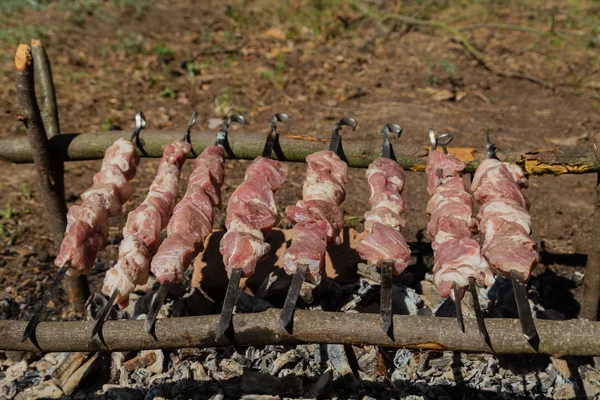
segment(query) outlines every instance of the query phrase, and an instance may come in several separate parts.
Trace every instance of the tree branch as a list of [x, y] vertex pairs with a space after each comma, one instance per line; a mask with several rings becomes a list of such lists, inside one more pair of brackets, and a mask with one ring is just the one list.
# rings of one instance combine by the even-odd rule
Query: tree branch
[[66, 207], [63, 189], [56, 183], [61, 181], [60, 172], [51, 158], [49, 143], [35, 96], [33, 64], [30, 46], [21, 43], [18, 47], [15, 57], [15, 69], [16, 91], [24, 123], [27, 127], [27, 135], [31, 152], [32, 158], [36, 165], [40, 195], [46, 210], [46, 215], [53, 240], [56, 246], [60, 246], [66, 225]]
[[[524, 168], [527, 173], [535, 175], [555, 175], [600, 172], [600, 163], [589, 146], [578, 146], [560, 149], [556, 148], [539, 149], [531, 148], [501, 150], [499, 155], [502, 160], [518, 164]], [[128, 137], [130, 133], [119, 131], [98, 133], [62, 134], [50, 139], [50, 148], [57, 159], [64, 161], [73, 161], [101, 159], [106, 149], [119, 137]], [[280, 150], [276, 156], [284, 161], [303, 162], [308, 155], [328, 148], [329, 138], [319, 138], [312, 136], [289, 135], [281, 134], [279, 138]], [[343, 145], [345, 155], [350, 166], [364, 168], [381, 155], [381, 140], [372, 138], [362, 139], [344, 138]], [[262, 153], [265, 137], [265, 133], [244, 131], [230, 133], [228, 157], [238, 159], [254, 159]], [[0, 159], [16, 163], [29, 163], [33, 161], [31, 146], [24, 137], [0, 137]], [[141, 135], [142, 149], [141, 154], [147, 157], [161, 157], [163, 146], [180, 137], [180, 132], [170, 131], [144, 130]], [[394, 147], [397, 160], [404, 169], [414, 171], [424, 171], [429, 147], [403, 144]], [[467, 164], [466, 172], [474, 172], [486, 153], [481, 149], [470, 147], [449, 147], [449, 151]], [[214, 143], [215, 132], [194, 132], [190, 135], [195, 154], [199, 154], [206, 147]]]
[[[480, 337], [475, 319], [465, 319], [466, 333], [461, 332], [457, 327], [455, 319], [417, 316], [394, 316], [394, 342], [380, 330], [378, 314], [341, 313], [300, 310], [295, 311], [292, 336], [281, 329], [279, 319], [280, 309], [272, 309], [260, 313], [235, 315], [233, 321], [235, 344], [239, 346], [314, 343], [370, 345], [426, 349], [489, 353], [490, 349]], [[189, 347], [220, 347], [232, 344], [226, 337], [217, 343], [214, 339], [219, 315], [158, 319], [156, 325], [156, 340], [143, 331], [144, 320], [129, 320], [107, 321], [101, 331], [105, 345], [97, 338], [89, 340], [94, 321], [54, 322], [41, 322], [38, 326], [34, 337], [39, 349], [30, 341], [21, 344], [20, 339], [27, 321], [0, 321], [0, 350], [13, 350], [53, 352], [62, 351], [123, 351], [159, 348], [163, 349]], [[535, 320], [540, 338], [539, 354], [592, 356], [600, 354], [600, 323], [581, 320], [555, 321]], [[536, 354], [535, 350], [531, 347], [522, 333], [518, 319], [485, 319], [494, 351], [498, 354]]]

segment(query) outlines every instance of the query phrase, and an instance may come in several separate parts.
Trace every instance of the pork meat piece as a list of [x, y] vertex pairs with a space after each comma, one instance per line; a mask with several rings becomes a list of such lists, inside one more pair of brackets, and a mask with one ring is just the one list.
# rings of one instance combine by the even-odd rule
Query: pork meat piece
[[59, 253], [55, 260], [55, 265], [59, 268], [69, 261], [71, 261], [71, 266], [67, 273], [72, 276], [87, 275], [94, 266], [96, 255], [102, 247], [104, 243], [103, 237], [91, 226], [85, 222], [77, 220], [71, 224], [69, 231], [63, 239]]
[[116, 188], [118, 198], [121, 204], [127, 202], [133, 193], [133, 188], [129, 180], [128, 181], [120, 168], [115, 165], [111, 165], [101, 169], [101, 170], [93, 176], [93, 182], [94, 186], [104, 184], [113, 184]]
[[471, 185], [471, 190], [474, 191], [477, 189], [489, 170], [503, 166], [516, 184], [521, 188], [525, 188], [528, 187], [528, 182], [523, 171], [519, 166], [494, 159], [485, 159], [479, 165], [473, 177]]
[[129, 278], [125, 271], [115, 265], [114, 267], [107, 271], [103, 284], [102, 291], [105, 295], [109, 296], [113, 293], [115, 289], [119, 289], [119, 294], [117, 295], [116, 302], [119, 308], [122, 309], [126, 308], [129, 304], [129, 296], [134, 291], [136, 286]]
[[205, 240], [212, 231], [212, 220], [207, 217], [202, 211], [201, 207], [192, 202], [188, 202], [175, 211], [167, 227], [167, 232], [168, 236], [176, 234], [182, 235], [186, 235], [187, 239], [195, 245], [193, 246], [202, 246]]
[[293, 228], [293, 240], [291, 245], [286, 251], [284, 258], [284, 269], [289, 275], [294, 274], [299, 264], [306, 264], [308, 267], [308, 271], [307, 279], [311, 282], [316, 284], [320, 283], [321, 277], [325, 264], [325, 257], [328, 239], [327, 233], [328, 225], [325, 221], [320, 220], [313, 222], [303, 222], [295, 224]]
[[144, 242], [147, 247], [151, 249], [158, 243], [160, 237], [160, 233], [162, 229], [161, 216], [155, 207], [147, 204], [142, 204], [133, 211], [129, 213], [126, 223], [123, 229], [123, 236], [126, 237], [136, 235], [140, 240]]
[[306, 201], [315, 200], [320, 200], [329, 202], [337, 205], [342, 203], [345, 199], [345, 193], [344, 186], [330, 175], [323, 174], [320, 176], [307, 176], [303, 186], [302, 198]]
[[183, 280], [185, 271], [195, 257], [202, 249], [202, 245], [197, 247], [194, 239], [188, 235], [184, 234], [172, 234], [165, 239], [161, 245], [159, 251], [152, 260], [151, 265], [151, 271], [160, 283], [177, 283]]
[[393, 212], [397, 214], [401, 214], [405, 211], [406, 207], [405, 203], [402, 196], [400, 194], [396, 193], [383, 192], [370, 197], [369, 202], [372, 208], [385, 207], [389, 209]]
[[220, 251], [223, 257], [223, 262], [229, 274], [233, 268], [243, 269], [243, 277], [252, 276], [257, 264], [270, 251], [270, 245], [266, 243], [262, 232], [258, 229], [254, 228], [248, 220], [244, 216], [236, 215], [236, 218], [231, 218], [228, 230], [220, 242]]
[[393, 274], [397, 275], [401, 273], [407, 267], [410, 260], [411, 253], [409, 248], [401, 234], [397, 230], [378, 223], [374, 223], [369, 233], [360, 243], [357, 250], [363, 260], [367, 260], [370, 263], [376, 265], [385, 260], [394, 260]]
[[102, 168], [109, 168], [115, 164], [123, 173], [127, 180], [132, 180], [136, 173], [137, 167], [139, 163], [139, 157], [135, 151], [135, 146], [127, 140], [120, 138], [113, 143], [106, 151], [103, 159]]
[[218, 186], [220, 187], [224, 180], [224, 159], [225, 153], [222, 147], [215, 145], [210, 145], [204, 149], [204, 151], [198, 156], [194, 162], [194, 168], [200, 167], [201, 165], [209, 169], [212, 177]]
[[181, 141], [175, 141], [165, 146], [164, 145], [162, 159], [171, 164], [177, 166], [178, 169], [181, 169], [187, 157], [191, 150], [191, 144], [187, 142]]
[[122, 205], [117, 194], [117, 187], [113, 184], [107, 183], [105, 184], [95, 185], [86, 191], [81, 195], [83, 202], [86, 202], [86, 199], [98, 195], [102, 197], [104, 206], [108, 212], [111, 217], [121, 215]]
[[426, 171], [428, 179], [428, 185], [427, 189], [429, 194], [432, 195], [434, 191], [439, 185], [440, 179], [437, 172], [437, 169], [441, 169], [442, 173], [442, 178], [455, 177], [460, 176], [465, 167], [464, 163], [463, 163], [450, 154], [444, 154], [439, 151], [430, 151], [427, 161]]
[[265, 180], [273, 193], [281, 187], [287, 176], [288, 169], [286, 165], [278, 161], [259, 156], [252, 163], [246, 170], [244, 181], [258, 181]]
[[370, 164], [366, 172], [367, 180], [369, 185], [370, 195], [383, 192], [394, 192], [401, 193], [404, 185], [405, 178], [404, 171], [397, 162], [386, 158], [380, 157]]
[[454, 177], [450, 178], [444, 179], [444, 183], [436, 188], [433, 194], [428, 201], [426, 211], [429, 215], [433, 214], [437, 209], [442, 209], [448, 202], [458, 202], [469, 206], [473, 210], [474, 205], [472, 196], [468, 191], [462, 177]]
[[467, 237], [463, 237], [446, 241], [436, 248], [434, 255], [434, 283], [442, 297], [446, 297], [451, 296], [455, 301], [452, 291], [453, 281], [461, 288], [465, 288], [469, 285], [468, 278], [472, 275], [478, 284], [489, 286], [493, 285], [494, 281], [493, 275], [486, 260], [482, 257], [479, 244], [474, 239]]
[[255, 203], [260, 204], [268, 208], [273, 216], [278, 215], [278, 210], [274, 200], [273, 191], [265, 184], [265, 180], [252, 179], [250, 180], [245, 180], [239, 185], [231, 196], [228, 202], [228, 212], [235, 213], [238, 206], [243, 203]]
[[295, 206], [288, 206], [286, 209], [286, 214], [294, 223], [307, 222], [314, 223], [318, 221], [322, 221], [326, 223], [327, 231], [327, 236], [329, 244], [340, 244], [341, 242], [339, 235], [343, 227], [344, 221], [342, 208], [332, 203], [320, 200], [308, 200], [310, 201], [299, 200]]
[[323, 175], [329, 175], [341, 184], [347, 183], [348, 179], [348, 166], [338, 155], [333, 152], [328, 150], [324, 150], [311, 154], [306, 157], [306, 163], [308, 164], [306, 176], [307, 178], [312, 177], [319, 177]]
[[508, 277], [512, 269], [522, 273], [525, 281], [529, 279], [531, 272], [535, 267], [539, 261], [539, 257], [537, 244], [520, 225], [512, 222], [504, 221], [498, 223], [494, 236], [490, 239], [486, 238], [482, 250], [484, 256], [487, 260], [492, 268], [497, 274]]
[[403, 230], [406, 224], [406, 220], [402, 218], [399, 214], [394, 212], [386, 207], [377, 207], [365, 213], [365, 221], [364, 226], [366, 231], [370, 231], [373, 224], [375, 223], [379, 223], [397, 230], [400, 232]]
[[497, 200], [486, 203], [479, 209], [478, 217], [480, 220], [479, 226], [482, 233], [484, 233], [485, 237], [491, 239], [498, 228], [497, 227], [498, 222], [504, 221], [513, 222], [519, 225], [525, 230], [527, 234], [531, 234], [531, 216], [523, 207], [511, 201], [502, 199], [504, 200]]
[[74, 223], [79, 220], [84, 222], [91, 226], [99, 234], [100, 234], [106, 243], [108, 237], [109, 221], [109, 215], [107, 210], [104, 205], [104, 198], [98, 194], [94, 194], [89, 196], [86, 201], [79, 205], [75, 205], [70, 208], [67, 215], [67, 222], [66, 233], [68, 233]]

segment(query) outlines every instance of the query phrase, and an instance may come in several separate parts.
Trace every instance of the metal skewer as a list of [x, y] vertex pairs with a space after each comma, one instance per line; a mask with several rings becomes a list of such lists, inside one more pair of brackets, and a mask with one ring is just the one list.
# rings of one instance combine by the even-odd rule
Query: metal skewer
[[[167, 295], [171, 286], [172, 282], [165, 282], [160, 284], [160, 286], [152, 302], [144, 324], [144, 330], [147, 334], [151, 333], [156, 322], [157, 317], [160, 310], [165, 301]], [[198, 113], [194, 112], [190, 118], [187, 125], [186, 132], [180, 141], [191, 143], [191, 138], [190, 136], [192, 127], [194, 126], [197, 120]]]
[[[215, 340], [219, 341], [223, 336], [229, 327], [230, 327], [234, 308], [239, 290], [240, 281], [242, 274], [242, 270], [238, 268], [234, 268], [232, 269], [225, 296], [218, 326], [216, 332]], [[270, 121], [271, 129], [267, 137], [262, 156], [269, 159], [279, 135], [277, 128], [278, 122], [283, 122], [289, 125], [292, 121], [291, 117], [284, 113], [276, 113]]]
[[[60, 268], [59, 271], [54, 280], [36, 307], [34, 314], [26, 327], [21, 340], [22, 343], [26, 341], [33, 333], [37, 325], [41, 321], [44, 312], [50, 300], [55, 294], [60, 284], [64, 278], [71, 265], [70, 262], [68, 262]], [[130, 142], [138, 144], [140, 131], [146, 127], [146, 121], [143, 112], [140, 111], [135, 114], [135, 127], [128, 139]]]
[[23, 335], [21, 339], [21, 343], [25, 342], [33, 333], [36, 327], [42, 319], [43, 315], [48, 303], [54, 296], [60, 284], [70, 267], [70, 263], [67, 263], [61, 267], [53, 282], [52, 283], [45, 293], [43, 297], [37, 305], [34, 311], [34, 314], [25, 329]]
[[[380, 307], [380, 314], [381, 320], [380, 324], [383, 331], [393, 339], [393, 310], [392, 281], [394, 260], [385, 260], [380, 264], [381, 270]], [[395, 124], [386, 124], [380, 133], [385, 138], [382, 147], [382, 157], [395, 160], [393, 148], [389, 140], [390, 132], [395, 134], [398, 139], [402, 132], [402, 126]]]
[[[291, 284], [280, 317], [280, 325], [282, 329], [287, 329], [290, 327], [300, 291], [301, 287], [305, 280], [308, 267], [306, 264], [298, 264], [296, 267], [296, 271], [293, 275]], [[345, 117], [336, 122], [333, 128], [333, 132], [330, 143], [329, 150], [337, 154], [339, 154], [341, 147], [341, 137], [339, 132], [343, 126], [350, 126], [354, 132], [358, 122], [353, 118], [349, 117]]]
[[469, 276], [469, 290], [471, 293], [473, 300], [474, 310], [477, 322], [479, 332], [482, 338], [491, 350], [493, 351], [490, 338], [487, 329], [481, 308], [480, 302], [478, 297], [476, 284], [474, 276]]
[[[539, 345], [539, 337], [531, 311], [527, 295], [527, 289], [524, 280], [523, 274], [515, 270], [510, 270], [510, 278], [513, 286], [513, 290], [523, 334], [528, 340], [531, 345], [537, 350]], [[486, 133], [486, 157], [491, 158], [498, 159], [496, 152], [497, 148], [490, 140], [489, 130]]]
[[462, 306], [460, 289], [456, 281], [454, 281], [452, 286], [453, 290], [453, 298], [455, 305], [457, 320], [458, 325], [463, 334], [465, 331], [464, 319], [462, 311]]
[[[156, 320], [159, 312], [165, 300], [171, 286], [171, 282], [160, 283], [161, 285], [154, 298], [148, 313], [147, 318], [144, 324], [144, 331], [150, 334], [156, 322]], [[224, 121], [222, 129], [217, 133], [216, 144], [222, 147], [227, 140], [229, 127], [232, 121], [235, 121], [239, 123], [243, 126], [245, 126], [246, 120], [240, 115], [236, 114], [232, 114]], [[196, 122], [198, 113], [194, 112], [189, 120], [185, 135], [183, 136], [182, 141], [187, 141], [191, 143], [190, 138], [191, 129]]]

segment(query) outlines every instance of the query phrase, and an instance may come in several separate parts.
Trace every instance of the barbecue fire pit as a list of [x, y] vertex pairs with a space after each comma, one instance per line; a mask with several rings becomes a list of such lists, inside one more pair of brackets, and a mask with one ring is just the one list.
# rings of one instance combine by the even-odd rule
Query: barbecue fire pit
[[[519, 383], [504, 376], [494, 381], [499, 359], [480, 353], [594, 357], [600, 355], [600, 322], [596, 321], [600, 296], [600, 248], [594, 247], [588, 258], [580, 319], [560, 320], [532, 319], [526, 291], [516, 275], [512, 275], [521, 320], [484, 317], [478, 296], [486, 300], [488, 289], [476, 289], [473, 282], [464, 313], [458, 300], [456, 310], [449, 301], [440, 307], [441, 298], [417, 294], [413, 288], [391, 283], [392, 264], [357, 265], [356, 247], [366, 234], [345, 226], [331, 236], [341, 238], [345, 255], [358, 270], [359, 282], [350, 288], [330, 280], [332, 259], [322, 261], [323, 279], [308, 279], [306, 264], [293, 271], [293, 279], [282, 272], [284, 254], [293, 242], [292, 230], [275, 228], [266, 257], [274, 271], [265, 277], [260, 297], [238, 292], [241, 277], [248, 277], [246, 270], [230, 268], [230, 283], [221, 314], [193, 289], [188, 289], [181, 279], [159, 280], [160, 290], [152, 279], [127, 305], [120, 297], [121, 292], [110, 289], [108, 299], [96, 294], [85, 306], [90, 295], [85, 276], [69, 276], [76, 262], [65, 263], [48, 295], [52, 296], [63, 278], [73, 307], [93, 320], [43, 322], [43, 308], [50, 298], [43, 299], [33, 321], [0, 320], [0, 350], [10, 351], [12, 361], [26, 369], [28, 364], [14, 352], [51, 353], [44, 359], [51, 367], [39, 370], [54, 377], [54, 384], [37, 385], [40, 395], [68, 394], [104, 364], [111, 364], [110, 378], [124, 385], [104, 388], [105, 392], [121, 390], [131, 379], [148, 384], [178, 376], [183, 388], [162, 395], [182, 394], [186, 384], [193, 386], [217, 376], [235, 386], [265, 385], [262, 392], [268, 395], [318, 396], [334, 375], [344, 378], [351, 388], [356, 386], [356, 366], [375, 366], [370, 377], [375, 376], [377, 368], [393, 367], [396, 380], [414, 376], [441, 385], [460, 374], [463, 365], [462, 379], [482, 382], [489, 377], [489, 386], [521, 385], [523, 389], [546, 393], [567, 366], [558, 359], [539, 377]], [[137, 114], [134, 134], [120, 131], [60, 134], [49, 61], [42, 44], [35, 40], [32, 47], [20, 45], [15, 58], [17, 90], [22, 120], [27, 127], [27, 137], [0, 138], [0, 158], [11, 163], [35, 163], [48, 222], [57, 247], [61, 245], [67, 221], [64, 194], [63, 166], [65, 162], [102, 159], [114, 143], [128, 143], [132, 150], [129, 165], [137, 165], [137, 157], [161, 157], [166, 166], [169, 162], [164, 147], [176, 143], [185, 148], [177, 162], [180, 169], [186, 157], [200, 159], [207, 148], [229, 159], [262, 160], [284, 178], [285, 163], [308, 162], [310, 176], [311, 154], [334, 154], [340, 168], [366, 168], [377, 159], [395, 160], [406, 171], [425, 172], [429, 152], [435, 152], [438, 138], [433, 135], [431, 146], [393, 146], [402, 129], [393, 123], [384, 127], [382, 140], [345, 140], [338, 132], [343, 125], [357, 127], [353, 118], [343, 118], [336, 126], [332, 137], [318, 138], [280, 133], [277, 124], [291, 120], [285, 113], [274, 116], [269, 134], [244, 130], [228, 136], [230, 122], [246, 123], [240, 115], [231, 116], [220, 132], [193, 131], [194, 115], [182, 140], [182, 132], [148, 130], [142, 113]], [[591, 138], [589, 145], [567, 149], [497, 149], [498, 159], [518, 166], [528, 175], [548, 175], [600, 173], [599, 133]], [[225, 268], [218, 246], [229, 233], [221, 230], [211, 231], [212, 215], [207, 220], [208, 231], [198, 237], [189, 254], [203, 252], [195, 261], [191, 273], [185, 275], [197, 289], [201, 279], [211, 279], [207, 268]], [[475, 148], [450, 147], [443, 149], [465, 165], [464, 173], [474, 173], [487, 156]], [[179, 227], [168, 225], [169, 236], [189, 237], [185, 218], [180, 218]], [[600, 212], [596, 207], [591, 241], [600, 238]], [[301, 371], [311, 375], [312, 385], [309, 391], [293, 373]], [[494, 289], [508, 294], [512, 287], [509, 281], [499, 277]], [[219, 194], [223, 178], [211, 171], [208, 179]], [[34, 93], [33, 68], [39, 77], [41, 111]], [[245, 235], [253, 229], [266, 234], [273, 229], [251, 226], [238, 230]], [[284, 312], [265, 299], [270, 294], [278, 305], [288, 296]], [[270, 195], [281, 186], [267, 179]], [[585, 370], [581, 375], [593, 382], [594, 370]], [[325, 353], [331, 368], [319, 369]], [[203, 388], [207, 396], [217, 390], [208, 383]], [[248, 172], [248, 184], [263, 178]], [[294, 311], [297, 299], [301, 298], [306, 307]], [[111, 306], [120, 302], [127, 312], [118, 312]], [[214, 158], [197, 168], [214, 168]], [[171, 353], [171, 361], [164, 360], [169, 349], [187, 349]], [[170, 288], [181, 295], [165, 300]], [[486, 378], [480, 372], [484, 367], [494, 372]], [[206, 203], [209, 210], [219, 201], [211, 199]], [[453, 351], [479, 354], [462, 357]], [[439, 171], [440, 186], [448, 178]], [[271, 376], [285, 370], [285, 379]], [[418, 356], [407, 349], [424, 350]], [[156, 243], [145, 247], [148, 254]], [[199, 204], [196, 196], [188, 204]], [[337, 304], [327, 296], [343, 300]], [[56, 352], [77, 352], [57, 356]], [[459, 293], [455, 283], [453, 297]]]

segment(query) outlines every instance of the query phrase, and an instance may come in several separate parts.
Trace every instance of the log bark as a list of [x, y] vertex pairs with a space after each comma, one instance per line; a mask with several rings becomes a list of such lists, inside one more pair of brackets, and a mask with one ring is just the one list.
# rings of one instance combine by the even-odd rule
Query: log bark
[[[588, 146], [578, 146], [573, 148], [527, 149], [506, 149], [499, 152], [500, 159], [521, 165], [530, 175], [555, 175], [600, 172], [600, 162]], [[95, 132], [76, 134], [63, 134], [53, 137], [50, 141], [50, 146], [57, 159], [67, 161], [101, 159], [106, 149], [119, 137], [127, 138], [130, 132], [112, 131], [103, 133]], [[312, 135], [303, 136], [281, 134], [279, 140], [281, 151], [275, 151], [276, 157], [284, 161], [304, 162], [307, 155], [320, 150], [327, 150], [330, 137], [319, 138]], [[343, 138], [343, 149], [350, 167], [365, 168], [381, 154], [381, 141], [372, 139], [355, 139]], [[246, 159], [253, 159], [262, 153], [267, 132], [255, 132], [239, 131], [230, 133], [229, 140], [231, 152], [227, 152], [229, 158]], [[161, 157], [163, 146], [181, 137], [181, 131], [170, 131], [144, 130], [141, 135], [143, 149], [139, 155], [151, 157]], [[397, 142], [394, 151], [400, 165], [406, 170], [421, 171], [425, 170], [428, 147], [402, 144]], [[33, 161], [30, 145], [24, 139], [16, 137], [0, 138], [0, 159], [15, 163], [29, 163]], [[467, 164], [466, 171], [473, 172], [485, 157], [484, 148], [450, 147], [449, 151]], [[216, 132], [192, 132], [191, 139], [194, 151], [197, 155], [208, 145], [214, 144]]]
[[[597, 245], [600, 238], [600, 175], [599, 173], [596, 188], [596, 203], [594, 213], [592, 217], [591, 245], [584, 277], [583, 294], [583, 298], [580, 313], [580, 317], [595, 321], [597, 321], [600, 302], [600, 246]], [[599, 161], [600, 159], [600, 132], [592, 136], [590, 143], [593, 152]]]
[[[41, 106], [41, 116], [48, 139], [60, 134], [60, 127], [57, 103], [54, 84], [52, 77], [50, 61], [40, 40], [32, 40], [32, 45], [31, 50], [36, 78], [39, 90]], [[86, 276], [66, 276], [63, 284], [65, 291], [68, 295], [69, 302], [77, 313], [82, 313], [85, 309], [85, 303], [90, 294], [88, 282]], [[54, 159], [54, 156], [51, 161], [55, 170], [54, 179], [54, 184], [55, 190], [64, 199], [64, 165], [63, 161]], [[66, 228], [66, 214], [61, 216], [62, 217]]]
[[31, 159], [35, 163], [37, 171], [39, 192], [46, 211], [46, 218], [48, 222], [53, 240], [56, 246], [60, 246], [66, 225], [66, 206], [63, 189], [56, 183], [61, 181], [60, 175], [52, 158], [52, 154], [35, 95], [33, 63], [30, 46], [22, 44], [18, 47], [15, 57], [15, 70], [16, 90], [23, 120], [27, 127], [27, 140]]
[[[280, 329], [280, 309], [271, 309], [260, 313], [234, 315], [233, 321], [235, 344], [240, 346], [314, 343], [368, 345], [413, 348], [442, 351], [447, 350], [484, 353], [491, 351], [479, 335], [475, 319], [465, 319], [466, 333], [459, 331], [454, 318], [411, 316], [394, 316], [394, 342], [380, 330], [378, 314], [341, 313], [300, 310], [295, 311], [292, 335]], [[101, 331], [105, 346], [98, 337], [89, 340], [94, 321], [40, 322], [33, 339], [39, 347], [29, 340], [21, 344], [19, 340], [28, 321], [0, 321], [0, 350], [14, 350], [52, 352], [73, 351], [123, 351], [149, 349], [164, 349], [190, 347], [221, 347], [233, 344], [226, 337], [217, 343], [214, 339], [220, 315], [159, 319], [156, 323], [156, 339], [143, 331], [144, 320], [129, 320], [107, 321]], [[539, 350], [541, 354], [592, 356], [600, 354], [600, 323], [583, 320], [551, 321], [535, 320], [541, 342]], [[535, 350], [530, 346], [522, 333], [518, 319], [485, 319], [494, 351], [498, 354], [534, 354]]]

